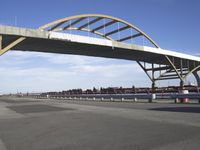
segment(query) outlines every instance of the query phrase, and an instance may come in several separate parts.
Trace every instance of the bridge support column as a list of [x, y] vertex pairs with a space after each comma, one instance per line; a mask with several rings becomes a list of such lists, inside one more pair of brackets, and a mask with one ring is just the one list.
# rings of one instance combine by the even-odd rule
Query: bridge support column
[[150, 98], [149, 102], [154, 102], [152, 101], [156, 99], [156, 88], [155, 90], [156, 86], [155, 82], [156, 82], [155, 78], [155, 74], [154, 67], [155, 69], [154, 64], [151, 65], [152, 71], [152, 76], [151, 74], [152, 80], [152, 91], [151, 100]]
[[195, 77], [197, 82], [197, 86], [200, 87], [200, 77], [197, 72], [198, 71], [194, 72], [193, 73], [194, 77]]
[[[198, 88], [200, 88], [200, 76], [198, 75], [198, 71], [194, 71], [196, 72], [193, 72], [193, 74], [196, 79]], [[200, 97], [198, 100], [199, 104], [200, 102]]]
[[156, 99], [156, 85], [155, 81], [152, 81], [152, 87], [151, 85], [152, 90], [151, 97], [149, 100], [149, 104], [150, 103], [154, 102], [152, 101]]
[[182, 80], [180, 80], [180, 89], [183, 90], [184, 88], [184, 81]]
[[[149, 78], [150, 79], [152, 83], [151, 90], [151, 96], [148, 101], [149, 103], [154, 102], [152, 101], [156, 99], [156, 86], [155, 81], [156, 83], [155, 74], [154, 75], [155, 71], [156, 70], [154, 65], [156, 64], [151, 64], [151, 69], [149, 69], [151, 70], [147, 69], [146, 63], [144, 62], [143, 66], [142, 63], [138, 61], [137, 62], [139, 65], [143, 70]], [[150, 71], [151, 71], [151, 75], [147, 72]]]

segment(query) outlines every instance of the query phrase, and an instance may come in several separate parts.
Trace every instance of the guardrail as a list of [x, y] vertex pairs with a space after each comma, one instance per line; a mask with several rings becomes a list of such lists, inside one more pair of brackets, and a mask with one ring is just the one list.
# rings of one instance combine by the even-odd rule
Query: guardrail
[[[128, 100], [137, 101], [138, 99], [142, 99], [147, 100], [152, 99], [152, 94], [80, 94], [78, 95], [54, 95], [40, 96], [36, 96], [36, 98], [40, 98], [59, 99], [76, 99], [83, 100], [81, 99], [88, 100], [108, 100], [112, 101], [116, 100], [120, 100], [123, 101]], [[175, 100], [184, 98], [188, 98], [194, 100], [198, 100], [200, 104], [200, 93], [182, 94], [174, 93], [172, 94], [156, 94], [156, 99], [173, 99]]]

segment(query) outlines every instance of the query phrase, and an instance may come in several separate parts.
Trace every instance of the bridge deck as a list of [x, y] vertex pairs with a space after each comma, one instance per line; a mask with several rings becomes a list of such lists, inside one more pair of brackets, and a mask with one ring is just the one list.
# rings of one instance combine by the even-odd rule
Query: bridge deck
[[[185, 60], [189, 60], [191, 67], [192, 67], [194, 63], [198, 64], [199, 66], [200, 62], [200, 57], [198, 57], [181, 53], [166, 50], [155, 48], [130, 44], [123, 43], [119, 42], [96, 38], [89, 37], [77, 35], [73, 35], [62, 33], [44, 31], [37, 29], [20, 28], [16, 27], [6, 26], [0, 26], [0, 33], [3, 37], [3, 41], [2, 45], [4, 46], [21, 36], [28, 38], [14, 47], [13, 50], [27, 51], [44, 52], [66, 54], [71, 54], [91, 56], [122, 59], [140, 61], [157, 64], [169, 65], [169, 63], [166, 59], [165, 56], [173, 57], [175, 65], [179, 67], [180, 65], [180, 59]], [[183, 67], [188, 67], [188, 63], [183, 63]]]

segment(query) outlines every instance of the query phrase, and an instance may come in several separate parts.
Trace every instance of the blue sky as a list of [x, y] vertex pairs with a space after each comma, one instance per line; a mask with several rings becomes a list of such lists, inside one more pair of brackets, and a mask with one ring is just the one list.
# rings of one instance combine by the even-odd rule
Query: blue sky
[[[1, 3], [0, 24], [3, 25], [10, 25], [22, 27], [35, 28], [52, 21], [69, 16], [88, 13], [97, 13], [109, 15], [121, 18], [135, 25], [145, 32], [164, 49], [168, 49], [195, 55], [200, 55], [200, 28], [199, 30], [200, 24], [200, 1], [196, 0], [122, 0], [63, 0], [52, 1], [46, 0], [16, 0], [1, 1]], [[109, 59], [66, 55], [45, 54], [39, 53], [9, 52], [0, 58], [1, 84], [0, 82], [1, 93], [6, 93], [20, 91], [24, 92], [28, 91], [30, 92], [64, 90], [72, 88], [88, 88], [106, 86], [130, 86], [134, 85], [139, 86], [150, 86], [150, 81], [135, 62], [130, 61]], [[176, 81], [168, 81], [166, 82], [158, 82], [157, 86], [178, 84]], [[190, 81], [194, 80], [191, 76]]]

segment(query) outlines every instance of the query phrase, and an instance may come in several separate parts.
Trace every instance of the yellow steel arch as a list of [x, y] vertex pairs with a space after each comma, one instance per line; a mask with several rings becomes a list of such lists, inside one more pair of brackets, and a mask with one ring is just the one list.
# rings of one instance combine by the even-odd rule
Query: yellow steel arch
[[[118, 32], [119, 32], [128, 28], [131, 28], [138, 32], [139, 34], [134, 35], [131, 37], [126, 37], [129, 38], [133, 38], [141, 35], [143, 36], [151, 42], [155, 47], [160, 48], [160, 46], [154, 41], [144, 32], [135, 26], [128, 22], [118, 18], [106, 15], [98, 14], [84, 14], [80, 15], [72, 16], [57, 20], [44, 25], [40, 27], [39, 28], [39, 29], [44, 30], [51, 27], [50, 31], [51, 30], [56, 31], [69, 30], [78, 30], [85, 31], [100, 35], [101, 36], [108, 39], [112, 40], [112, 38], [107, 34], [112, 34]], [[93, 23], [98, 21], [102, 19], [108, 19], [113, 20], [109, 23], [112, 24], [117, 22], [127, 25], [119, 30], [121, 31], [113, 31], [109, 33], [105, 34], [106, 33], [101, 33], [94, 30], [89, 30], [83, 27], [84, 28], [71, 28], [71, 26], [67, 26], [69, 27], [65, 29], [63, 28], [58, 28], [58, 27], [67, 22], [74, 19], [76, 19], [78, 20], [73, 23], [75, 24], [89, 17], [96, 17], [96, 20], [91, 21], [90, 23]], [[99, 26], [101, 27], [97, 27], [97, 28], [101, 28], [103, 25]], [[125, 39], [126, 38], [122, 39], [125, 40]]]
[[[105, 37], [104, 34], [103, 34], [99, 32], [95, 31], [94, 33], [109, 40], [114, 40], [108, 36]], [[90, 32], [91, 32], [93, 31], [85, 28], [82, 28], [81, 31]], [[68, 28], [68, 30], [80, 30], [77, 28]], [[64, 29], [60, 28], [58, 28], [53, 31], [61, 31]]]

